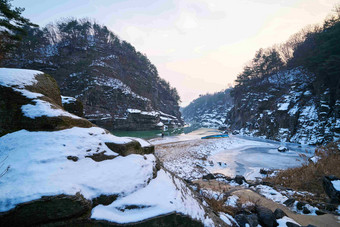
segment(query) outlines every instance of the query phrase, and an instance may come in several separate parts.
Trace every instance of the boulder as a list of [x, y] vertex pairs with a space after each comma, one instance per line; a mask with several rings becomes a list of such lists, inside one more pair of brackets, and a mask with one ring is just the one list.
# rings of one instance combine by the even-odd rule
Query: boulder
[[326, 193], [329, 197], [330, 198], [332, 203], [340, 203], [340, 191], [337, 190], [334, 186], [333, 181], [337, 181], [340, 180], [340, 179], [332, 175], [328, 176], [324, 176], [323, 179], [323, 187]]
[[[61, 98], [59, 89], [55, 80], [50, 76], [41, 72], [34, 76], [34, 81], [21, 81], [17, 84], [13, 83], [8, 83], [8, 79], [14, 75], [22, 73], [24, 75], [28, 72], [39, 72], [37, 71], [15, 69], [2, 69], [0, 77], [0, 136], [18, 130], [24, 129], [32, 131], [45, 130], [59, 130], [69, 128], [76, 126], [81, 127], [92, 127], [93, 125], [87, 120], [70, 114], [61, 107]], [[31, 116], [24, 113], [24, 108], [28, 108], [31, 114], [36, 116]], [[46, 114], [52, 112], [54, 115], [47, 116]]]
[[236, 175], [234, 179], [235, 182], [240, 185], [244, 183], [242, 182], [247, 182], [245, 178], [243, 177], [245, 176], [240, 175]]
[[285, 216], [287, 216], [285, 212], [281, 209], [277, 208], [274, 212], [275, 217], [276, 219], [280, 219], [284, 217]]
[[282, 203], [288, 207], [292, 207], [294, 205], [295, 201], [295, 199], [291, 198], [288, 199]]
[[287, 147], [283, 146], [280, 146], [276, 149], [280, 152], [285, 152], [289, 150]]
[[300, 227], [300, 225], [290, 222], [286, 222], [286, 226], [289, 227]]
[[75, 114], [75, 115], [80, 117], [84, 117], [84, 113], [83, 106], [82, 102], [77, 99], [76, 99], [72, 97], [65, 96], [61, 96], [62, 98], [62, 105], [64, 109], [70, 113]]
[[69, 195], [47, 196], [43, 197], [40, 199], [21, 204], [20, 204], [13, 209], [7, 212], [0, 213], [1, 226], [29, 226], [45, 224], [61, 220], [74, 218], [78, 218], [84, 216], [88, 217], [92, 208], [91, 201], [86, 200], [83, 196], [78, 193], [75, 195]]
[[131, 141], [131, 142], [124, 144], [108, 143], [104, 143], [106, 144], [108, 148], [122, 156], [126, 156], [130, 154], [142, 154], [140, 155], [147, 154], [153, 154], [154, 152], [154, 146], [150, 146], [142, 147], [140, 143], [137, 141]]
[[261, 206], [257, 206], [256, 209], [257, 214], [260, 225], [264, 226], [269, 227], [277, 226], [277, 224], [275, 216], [273, 212], [269, 209], [265, 207]]
[[212, 180], [217, 178], [212, 174], [209, 173], [209, 174], [203, 176], [203, 179], [208, 180]]

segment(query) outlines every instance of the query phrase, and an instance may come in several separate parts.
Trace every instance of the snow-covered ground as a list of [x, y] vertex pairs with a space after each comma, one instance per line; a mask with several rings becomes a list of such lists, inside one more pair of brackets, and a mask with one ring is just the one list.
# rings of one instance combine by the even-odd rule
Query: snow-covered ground
[[[103, 195], [117, 195], [118, 199], [108, 206], [97, 205], [92, 211], [92, 219], [105, 220], [121, 223], [127, 223], [140, 221], [157, 216], [175, 212], [183, 214], [200, 221], [206, 226], [213, 226], [213, 221], [207, 217], [203, 206], [198, 202], [190, 189], [178, 178], [163, 170], [159, 170], [156, 178], [154, 178], [156, 161], [155, 156], [151, 154], [147, 155], [132, 154], [125, 157], [120, 156], [108, 148], [105, 143], [110, 142], [118, 144], [125, 144], [136, 138], [125, 138], [113, 136], [103, 129], [95, 127], [89, 128], [75, 128], [49, 132], [31, 132], [22, 130], [0, 137], [0, 158], [1, 164], [0, 173], [4, 173], [0, 178], [0, 212], [6, 212], [21, 203], [39, 199], [43, 196], [53, 196], [62, 194], [73, 195], [79, 192], [87, 199], [93, 199]], [[102, 152], [114, 158], [98, 162], [88, 157]], [[148, 142], [137, 139], [143, 146], [148, 146]]]

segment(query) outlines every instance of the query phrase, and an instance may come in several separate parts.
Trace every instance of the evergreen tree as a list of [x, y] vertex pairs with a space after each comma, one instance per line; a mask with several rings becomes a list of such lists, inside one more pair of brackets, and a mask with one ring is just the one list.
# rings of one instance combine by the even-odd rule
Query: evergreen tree
[[22, 38], [22, 36], [26, 34], [26, 29], [25, 31], [24, 26], [30, 26], [37, 27], [38, 25], [31, 23], [29, 19], [22, 17], [21, 14], [24, 10], [24, 8], [16, 7], [14, 9], [10, 3], [11, 0], [0, 0], [0, 62], [4, 57], [4, 55], [14, 47]]

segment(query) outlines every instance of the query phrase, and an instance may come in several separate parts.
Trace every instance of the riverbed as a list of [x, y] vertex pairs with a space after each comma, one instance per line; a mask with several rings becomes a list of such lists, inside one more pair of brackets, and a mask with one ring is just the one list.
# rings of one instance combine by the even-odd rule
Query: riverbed
[[[299, 166], [308, 161], [309, 157], [313, 156], [315, 147], [311, 146], [302, 146], [298, 144], [288, 143], [281, 143], [276, 141], [236, 135], [231, 135], [227, 138], [211, 139], [201, 139], [201, 137], [220, 133], [215, 129], [207, 129], [201, 128], [190, 133], [151, 139], [148, 141], [156, 146], [156, 154], [164, 164], [165, 167], [174, 172], [182, 178], [191, 180], [199, 178], [208, 173], [221, 173], [227, 176], [233, 177], [236, 175], [242, 175], [249, 180], [254, 180], [260, 177], [265, 177], [260, 173], [260, 169], [284, 169]], [[286, 146], [289, 150], [285, 152], [278, 152], [278, 146]]]

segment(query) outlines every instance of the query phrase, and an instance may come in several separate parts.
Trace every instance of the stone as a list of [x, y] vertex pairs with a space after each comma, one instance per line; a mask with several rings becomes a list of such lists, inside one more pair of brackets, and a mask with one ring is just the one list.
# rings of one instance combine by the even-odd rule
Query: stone
[[323, 179], [323, 187], [326, 193], [329, 197], [330, 198], [332, 203], [336, 203], [339, 204], [340, 202], [340, 191], [337, 191], [334, 187], [332, 183], [332, 181], [336, 180], [340, 180], [340, 179], [332, 175], [328, 176], [324, 176]]
[[10, 211], [6, 212], [0, 214], [1, 226], [31, 226], [40, 225], [56, 221], [80, 217], [85, 215], [89, 215], [92, 208], [91, 201], [86, 200], [79, 192], [75, 195], [69, 195], [47, 196], [43, 197], [40, 199], [20, 204]]
[[246, 227], [246, 224], [249, 224], [248, 220], [245, 214], [236, 214], [234, 218], [240, 227]]
[[257, 206], [256, 209], [257, 214], [260, 225], [269, 227], [276, 226], [277, 226], [277, 224], [275, 216], [273, 212], [269, 209], [265, 207], [261, 206]]
[[216, 179], [215, 178], [215, 176], [214, 175], [209, 173], [209, 174], [203, 176], [203, 179], [210, 180]]
[[314, 212], [318, 215], [323, 215], [327, 213], [321, 210], [317, 210]]
[[245, 176], [240, 175], [236, 175], [234, 179], [235, 182], [240, 185], [244, 183], [242, 182], [247, 182], [245, 178], [243, 177]]
[[294, 205], [295, 201], [295, 199], [291, 198], [290, 198], [283, 202], [284, 204], [285, 205], [288, 207], [292, 207]]
[[301, 226], [294, 223], [290, 222], [286, 222], [286, 226], [289, 227], [299, 227]]
[[130, 154], [142, 154], [140, 155], [149, 154], [153, 154], [154, 152], [154, 146], [142, 147], [138, 141], [131, 141], [131, 142], [124, 144], [106, 143], [105, 143], [108, 147], [108, 148], [122, 156], [126, 156]]
[[[71, 97], [67, 97], [68, 98], [67, 101], [62, 103], [64, 109], [70, 113], [74, 114], [80, 117], [84, 117], [84, 110], [82, 102], [77, 99]], [[63, 97], [62, 96], [63, 100], [66, 98], [64, 95]]]
[[280, 146], [276, 149], [280, 152], [285, 152], [289, 150], [287, 147], [283, 146]]
[[70, 160], [74, 161], [74, 162], [78, 161], [79, 158], [76, 156], [67, 156], [67, 159]]
[[296, 204], [296, 208], [299, 210], [303, 210], [303, 209], [306, 204], [307, 203], [301, 202], [300, 201]]
[[307, 207], [303, 207], [303, 214], [310, 214], [311, 212]]
[[276, 219], [280, 219], [284, 217], [285, 216], [287, 216], [285, 212], [281, 209], [277, 208], [274, 212], [275, 217]]

